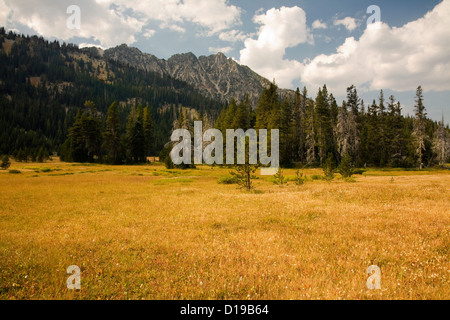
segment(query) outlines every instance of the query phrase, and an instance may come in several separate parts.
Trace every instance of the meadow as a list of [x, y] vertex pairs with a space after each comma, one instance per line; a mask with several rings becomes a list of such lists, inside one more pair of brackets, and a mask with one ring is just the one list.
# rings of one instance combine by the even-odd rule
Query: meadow
[[[56, 160], [42, 164], [13, 162], [10, 170], [0, 170], [0, 299], [286, 299], [450, 299], [450, 271], [448, 258], [450, 243], [450, 170], [407, 171], [398, 169], [370, 170], [354, 177], [354, 182], [345, 182], [337, 175], [334, 181], [313, 180], [311, 176], [323, 174], [318, 168], [301, 170], [308, 178], [304, 185], [289, 184], [281, 187], [273, 184], [270, 177], [258, 177], [254, 182], [256, 192], [246, 192], [233, 185], [219, 184], [218, 179], [229, 175], [229, 169], [203, 166], [187, 170], [168, 170], [161, 164], [134, 166], [116, 166], [63, 163]], [[68, 290], [66, 268], [74, 264], [81, 268], [81, 291]], [[381, 267], [381, 290], [368, 290], [366, 270], [371, 264]], [[293, 177], [296, 170], [284, 170], [285, 175]]]

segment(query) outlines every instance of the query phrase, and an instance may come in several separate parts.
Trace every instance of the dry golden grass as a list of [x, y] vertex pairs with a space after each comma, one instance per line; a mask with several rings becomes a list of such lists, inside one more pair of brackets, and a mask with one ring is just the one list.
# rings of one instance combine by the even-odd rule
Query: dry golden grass
[[[193, 170], [167, 170], [159, 165], [117, 167], [112, 166], [67, 164], [55, 161], [47, 164], [29, 164], [13, 163], [11, 169], [21, 170], [21, 175], [0, 171], [0, 299], [430, 299], [450, 299], [450, 273], [448, 257], [450, 244], [450, 171], [407, 172], [403, 171], [369, 171], [363, 176], [356, 176], [356, 183], [313, 181], [309, 180], [302, 186], [290, 185], [280, 188], [265, 178], [254, 180], [258, 193], [247, 193], [234, 186], [217, 184], [218, 177], [228, 175], [228, 169], [203, 167]], [[66, 289], [66, 268], [71, 265], [80, 265], [82, 273], [82, 289], [77, 292]], [[366, 289], [366, 268], [374, 263], [382, 270], [382, 289], [374, 291]], [[321, 174], [321, 170], [302, 170], [306, 175]], [[285, 175], [295, 175], [295, 170], [285, 170]]]

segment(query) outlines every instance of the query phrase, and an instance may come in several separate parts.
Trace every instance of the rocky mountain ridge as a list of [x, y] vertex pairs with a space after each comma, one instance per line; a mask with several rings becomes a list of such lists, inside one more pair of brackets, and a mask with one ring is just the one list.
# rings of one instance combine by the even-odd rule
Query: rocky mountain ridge
[[[223, 53], [218, 53], [214, 55], [197, 57], [192, 53], [176, 54], [167, 60], [158, 58], [151, 54], [141, 52], [140, 50], [123, 44], [114, 48], [108, 49], [103, 52], [103, 57], [140, 69], [159, 73], [169, 75], [174, 78], [184, 81], [191, 85], [202, 93], [214, 99], [225, 100], [229, 101], [232, 97], [238, 100], [244, 99], [247, 93], [253, 105], [256, 106], [257, 101], [263, 89], [270, 85], [270, 81], [259, 75], [248, 67], [239, 64], [231, 58], [227, 58]], [[292, 91], [281, 89], [280, 94], [292, 93]]]

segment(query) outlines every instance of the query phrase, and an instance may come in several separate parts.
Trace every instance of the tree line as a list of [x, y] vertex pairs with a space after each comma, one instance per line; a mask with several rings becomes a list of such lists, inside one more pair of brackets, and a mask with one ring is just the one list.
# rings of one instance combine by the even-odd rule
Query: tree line
[[[392, 96], [385, 99], [383, 91], [370, 105], [360, 99], [354, 85], [347, 89], [347, 99], [339, 105], [325, 85], [310, 97], [306, 88], [281, 97], [274, 82], [263, 91], [255, 109], [248, 98], [241, 101], [231, 100], [225, 104], [203, 96], [186, 83], [166, 76], [140, 70], [112, 61], [103, 60], [93, 49], [79, 49], [75, 46], [46, 41], [42, 38], [18, 35], [0, 28], [0, 154], [10, 154], [20, 161], [43, 161], [56, 151], [67, 161], [94, 161], [112, 163], [141, 163], [147, 156], [160, 154], [163, 161], [169, 152], [167, 142], [174, 127], [190, 127], [194, 119], [182, 110], [195, 109], [201, 116], [208, 119], [209, 127], [216, 127], [224, 132], [228, 129], [280, 129], [280, 157], [282, 165], [286, 167], [297, 165], [323, 166], [330, 153], [337, 164], [347, 155], [355, 166], [425, 167], [449, 162], [449, 128], [444, 125], [444, 121], [436, 122], [427, 118], [421, 86], [416, 91], [415, 117], [403, 116], [401, 104]], [[6, 51], [6, 41], [11, 49]]]
[[326, 85], [319, 89], [315, 98], [309, 97], [307, 89], [297, 90], [293, 96], [279, 96], [276, 84], [272, 83], [261, 95], [254, 111], [247, 100], [237, 102], [233, 100], [222, 110], [215, 124], [216, 128], [225, 132], [226, 129], [280, 129], [280, 162], [283, 167], [291, 167], [298, 164], [310, 166], [323, 166], [330, 155], [334, 162], [339, 163], [346, 157], [356, 167], [402, 167], [406, 168], [442, 165], [450, 160], [450, 129], [444, 125], [444, 118], [440, 123], [427, 119], [422, 87], [417, 87], [414, 111], [415, 117], [403, 117], [401, 103], [392, 95], [386, 100], [381, 89], [378, 99], [367, 105], [359, 98], [356, 87], [350, 86], [347, 90], [347, 99], [339, 106], [333, 94], [329, 93]]
[[119, 113], [118, 102], [114, 102], [108, 107], [106, 120], [102, 122], [102, 118], [96, 110], [95, 105], [92, 101], [86, 101], [83, 108], [78, 111], [73, 125], [69, 130], [68, 136], [61, 148], [60, 156], [62, 161], [75, 162], [96, 162], [114, 164], [124, 164], [143, 163], [147, 162], [147, 157], [150, 153], [153, 140], [155, 136], [153, 132], [154, 126], [150, 108], [140, 106], [131, 108], [126, 125], [126, 129], [123, 133]]

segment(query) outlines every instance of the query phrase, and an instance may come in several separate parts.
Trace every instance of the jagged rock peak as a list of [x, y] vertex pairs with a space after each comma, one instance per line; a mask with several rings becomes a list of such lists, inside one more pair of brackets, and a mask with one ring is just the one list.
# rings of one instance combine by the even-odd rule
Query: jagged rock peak
[[196, 57], [192, 52], [176, 54], [167, 60], [160, 59], [150, 54], [142, 53], [138, 48], [131, 48], [126, 45], [122, 45], [117, 47], [106, 50], [104, 54], [106, 58], [112, 59], [147, 71], [151, 71], [169, 75], [177, 79], [184, 81], [188, 83], [201, 92], [215, 99], [228, 100], [232, 98], [239, 100], [244, 99], [247, 94], [255, 107], [256, 103], [263, 89], [270, 85], [270, 81], [259, 75], [246, 66], [242, 66], [232, 59], [227, 58], [221, 51], [213, 55]]

